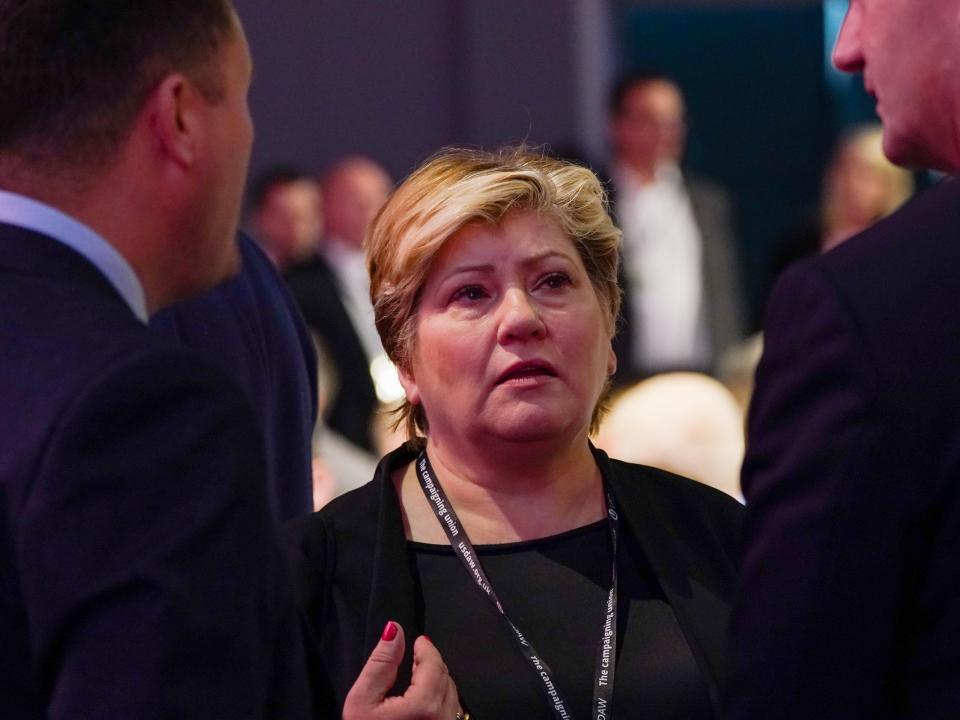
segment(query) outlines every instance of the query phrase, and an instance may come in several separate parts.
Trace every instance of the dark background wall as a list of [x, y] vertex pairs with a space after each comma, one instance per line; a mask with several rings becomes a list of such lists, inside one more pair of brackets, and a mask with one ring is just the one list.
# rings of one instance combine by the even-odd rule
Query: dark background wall
[[405, 175], [418, 161], [447, 143], [496, 144], [526, 140], [532, 143], [571, 140], [577, 127], [572, 46], [572, 0], [335, 0], [235, 0], [244, 22], [256, 65], [250, 103], [258, 131], [251, 171], [276, 162], [295, 162], [309, 169], [318, 169], [346, 152], [363, 152], [383, 161], [396, 178]]
[[756, 319], [773, 241], [816, 208], [822, 168], [841, 126], [872, 116], [872, 103], [863, 97], [858, 81], [843, 80], [829, 71], [826, 51], [846, 4], [844, 0], [269, 0], [234, 0], [246, 28], [256, 64], [250, 103], [257, 128], [251, 174], [275, 163], [294, 163], [315, 172], [345, 153], [364, 153], [379, 159], [398, 180], [425, 157], [446, 144], [497, 145], [520, 142], [576, 149], [599, 166], [606, 162], [603, 100], [617, 70], [632, 66], [656, 67], [674, 74], [687, 90], [691, 119], [689, 164], [729, 186], [738, 204], [745, 275]]

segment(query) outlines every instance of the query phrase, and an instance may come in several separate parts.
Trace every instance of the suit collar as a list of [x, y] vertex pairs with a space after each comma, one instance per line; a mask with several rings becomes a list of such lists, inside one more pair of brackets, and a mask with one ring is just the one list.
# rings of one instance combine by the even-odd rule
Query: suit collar
[[68, 285], [81, 287], [108, 296], [133, 310], [116, 288], [96, 266], [79, 252], [56, 239], [35, 231], [11, 224], [0, 222], [0, 269], [10, 271], [20, 275], [42, 277]]
[[18, 226], [56, 240], [71, 248], [83, 256], [99, 270], [115, 288], [141, 322], [147, 323], [147, 311], [145, 297], [141, 282], [125, 258], [95, 230], [60, 210], [30, 197], [6, 191], [0, 190], [0, 222]]

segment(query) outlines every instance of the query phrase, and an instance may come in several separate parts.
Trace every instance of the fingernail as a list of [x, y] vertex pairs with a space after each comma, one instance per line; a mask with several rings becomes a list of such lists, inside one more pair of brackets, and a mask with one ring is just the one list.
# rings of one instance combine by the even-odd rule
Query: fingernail
[[388, 621], [384, 628], [382, 635], [382, 640], [387, 641], [392, 641], [396, 637], [398, 630], [398, 625], [392, 621]]

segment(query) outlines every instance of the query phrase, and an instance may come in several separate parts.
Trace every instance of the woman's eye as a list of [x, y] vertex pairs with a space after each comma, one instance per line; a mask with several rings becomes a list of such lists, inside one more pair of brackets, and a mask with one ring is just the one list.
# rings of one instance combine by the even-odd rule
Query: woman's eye
[[482, 286], [476, 285], [469, 285], [458, 289], [454, 292], [451, 298], [451, 302], [454, 302], [462, 300], [471, 301], [476, 301], [484, 298], [486, 294]]
[[540, 283], [540, 284], [551, 290], [557, 290], [573, 284], [570, 278], [566, 273], [558, 272], [548, 274]]

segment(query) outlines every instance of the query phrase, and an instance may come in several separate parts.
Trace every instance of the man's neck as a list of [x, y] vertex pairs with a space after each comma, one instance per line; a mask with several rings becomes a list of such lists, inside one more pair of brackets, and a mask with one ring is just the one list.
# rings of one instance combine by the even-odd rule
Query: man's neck
[[631, 183], [637, 186], [643, 186], [652, 184], [656, 181], [658, 165], [654, 162], [640, 161], [631, 161], [626, 158], [620, 158], [617, 163], [617, 173], [628, 178]]
[[135, 183], [130, 183], [112, 166], [99, 169], [96, 183], [71, 182], [69, 178], [59, 181], [53, 176], [24, 173], [16, 175], [15, 181], [2, 183], [11, 191], [27, 196], [58, 210], [93, 230], [122, 257], [134, 272], [142, 288], [148, 314], [151, 315], [180, 298], [170, 282], [170, 272], [156, 252], [161, 245], [164, 229], [162, 213], [142, 202], [143, 194]]

